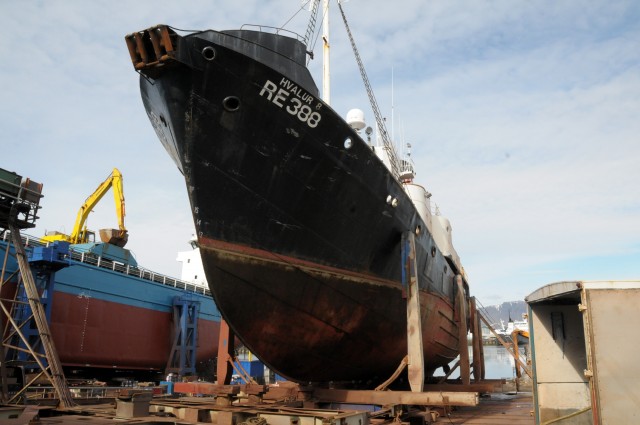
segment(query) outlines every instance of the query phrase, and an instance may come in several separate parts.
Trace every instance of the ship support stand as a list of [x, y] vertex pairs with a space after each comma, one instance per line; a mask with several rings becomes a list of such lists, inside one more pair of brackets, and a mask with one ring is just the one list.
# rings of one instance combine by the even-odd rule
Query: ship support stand
[[[244, 385], [229, 385], [232, 373], [245, 376], [234, 360], [234, 333], [223, 320], [221, 324], [218, 359], [218, 380], [216, 384], [197, 382], [173, 384], [176, 393], [214, 396], [217, 412], [209, 412], [219, 425], [230, 425], [234, 423], [259, 423], [262, 419], [272, 424], [288, 420], [293, 424], [307, 416], [318, 418], [329, 413], [322, 408], [339, 409], [332, 413], [332, 418], [340, 418], [340, 424], [395, 423], [416, 423], [431, 423], [454, 406], [476, 406], [479, 402], [479, 393], [495, 391], [496, 382], [484, 381], [484, 363], [479, 315], [473, 298], [467, 303], [461, 276], [457, 276], [456, 320], [459, 330], [459, 347], [460, 359], [449, 373], [436, 384], [425, 384], [424, 355], [420, 317], [419, 286], [416, 259], [415, 234], [408, 232], [402, 238], [403, 283], [404, 295], [407, 301], [407, 354], [393, 375], [374, 390], [356, 390], [282, 384], [278, 387], [259, 385], [246, 379]], [[389, 386], [406, 370], [411, 390], [406, 391], [388, 390]], [[252, 422], [248, 419], [249, 411], [226, 411], [225, 409], [238, 404], [244, 398], [253, 403], [251, 411], [255, 417]], [[467, 339], [468, 330], [473, 334], [472, 348], [473, 360], [470, 360]], [[260, 403], [286, 400], [289, 404], [285, 411], [273, 404]], [[456, 368], [460, 368], [460, 379], [452, 382], [446, 380]], [[326, 418], [321, 418], [324, 423], [332, 422]]]
[[165, 370], [165, 374], [173, 373], [180, 377], [196, 374], [196, 354], [198, 335], [197, 330], [200, 302], [188, 295], [174, 297], [173, 305], [173, 321], [174, 325], [173, 330], [172, 346]]

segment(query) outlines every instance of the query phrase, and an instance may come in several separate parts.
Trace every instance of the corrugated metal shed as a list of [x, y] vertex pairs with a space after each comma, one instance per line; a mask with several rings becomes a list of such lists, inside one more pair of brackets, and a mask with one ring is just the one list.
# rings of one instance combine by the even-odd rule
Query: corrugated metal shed
[[640, 350], [640, 327], [637, 322], [637, 307], [640, 302], [640, 281], [574, 281], [549, 284], [535, 291], [526, 298], [529, 308], [532, 357], [534, 376], [534, 405], [537, 425], [552, 421], [559, 424], [607, 424], [640, 423], [640, 364], [635, 357]]

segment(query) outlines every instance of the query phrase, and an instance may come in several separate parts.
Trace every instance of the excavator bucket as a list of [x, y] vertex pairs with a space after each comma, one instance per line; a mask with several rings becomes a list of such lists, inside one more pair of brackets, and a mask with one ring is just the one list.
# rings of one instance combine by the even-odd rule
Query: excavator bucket
[[126, 230], [114, 229], [100, 229], [99, 231], [101, 242], [108, 243], [120, 247], [124, 247], [128, 240], [128, 234]]

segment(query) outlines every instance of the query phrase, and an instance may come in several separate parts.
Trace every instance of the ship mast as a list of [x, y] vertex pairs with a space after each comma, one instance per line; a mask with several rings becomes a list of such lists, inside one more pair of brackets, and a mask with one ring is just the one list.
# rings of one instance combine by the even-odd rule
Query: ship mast
[[330, 55], [329, 32], [329, 0], [323, 0], [323, 37], [322, 35], [323, 43], [323, 89], [322, 96], [323, 100], [326, 104], [330, 104]]

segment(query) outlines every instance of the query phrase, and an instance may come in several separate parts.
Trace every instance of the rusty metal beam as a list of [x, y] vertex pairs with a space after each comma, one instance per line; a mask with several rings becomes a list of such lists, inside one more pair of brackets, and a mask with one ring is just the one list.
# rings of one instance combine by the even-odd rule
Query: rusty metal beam
[[230, 384], [232, 375], [232, 366], [229, 360], [233, 358], [234, 354], [234, 342], [235, 336], [225, 320], [221, 318], [220, 325], [217, 366], [217, 383], [220, 385], [226, 385]]
[[135, 33], [134, 36], [136, 49], [137, 53], [141, 56], [142, 62], [145, 65], [149, 63], [149, 56], [147, 51], [144, 45], [143, 36], [141, 33]]
[[134, 68], [139, 70], [149, 66], [154, 66], [173, 58], [175, 54], [175, 48], [172, 36], [176, 34], [167, 25], [158, 25], [141, 31], [126, 35], [125, 39]]
[[170, 32], [169, 28], [165, 25], [160, 25], [147, 30], [154, 48], [156, 58], [159, 62], [167, 59], [174, 53], [174, 47], [171, 39]]
[[476, 406], [479, 402], [479, 397], [477, 392], [451, 392], [443, 391], [423, 392], [401, 391], [362, 391], [327, 389], [315, 389], [313, 394], [318, 401], [376, 405], [387, 405], [391, 404], [402, 405], [443, 406]]

